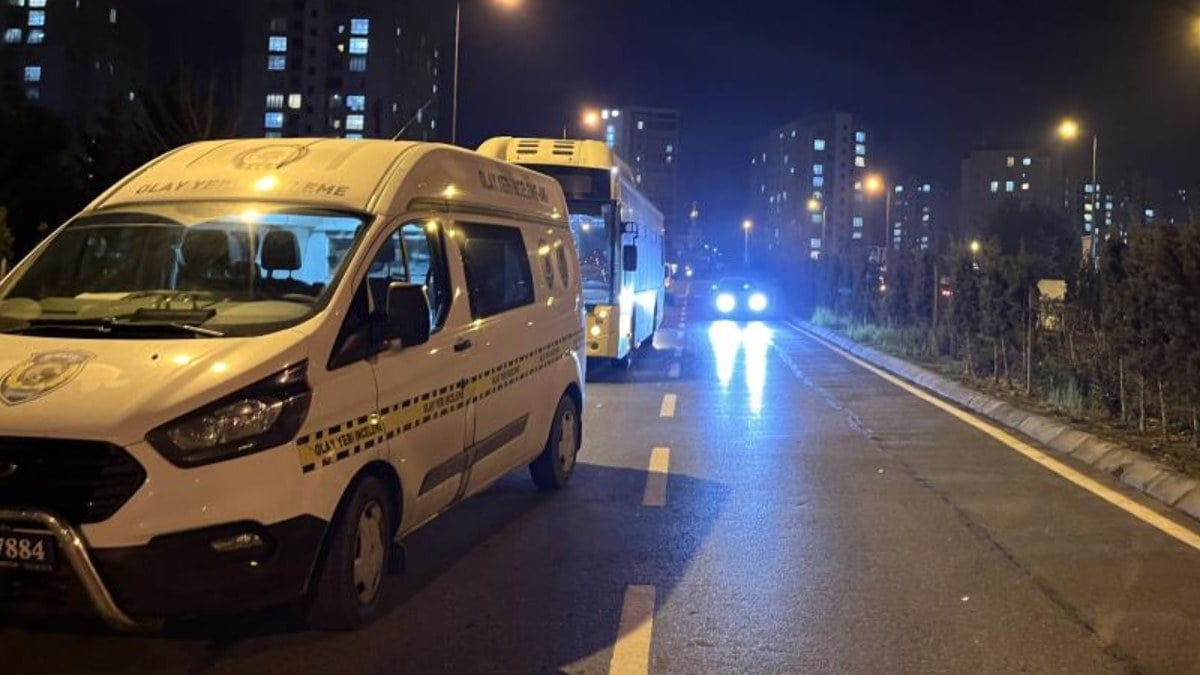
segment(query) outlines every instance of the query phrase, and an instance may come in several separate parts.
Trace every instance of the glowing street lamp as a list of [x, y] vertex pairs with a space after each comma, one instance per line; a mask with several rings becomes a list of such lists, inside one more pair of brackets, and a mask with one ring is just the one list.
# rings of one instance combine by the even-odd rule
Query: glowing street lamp
[[[457, 145], [459, 97], [460, 73], [460, 61], [462, 37], [462, 10], [463, 0], [456, 2], [455, 25], [454, 70], [453, 79], [452, 110], [452, 134], [451, 143]], [[490, 0], [491, 3], [505, 10], [517, 10], [524, 0]]]
[[747, 267], [749, 264], [749, 243], [750, 235], [754, 227], [754, 222], [750, 219], [745, 219], [742, 224], [742, 228], [744, 232], [745, 247], [744, 248], [744, 262]]
[[[1100, 204], [1098, 180], [1098, 135], [1093, 133], [1092, 142], [1092, 167], [1090, 201], [1092, 206], [1091, 249], [1093, 259], [1096, 255], [1099, 237], [1099, 224], [1100, 210], [1097, 208]], [[1064, 118], [1060, 123], [1057, 130], [1059, 138], [1066, 143], [1074, 143], [1081, 135], [1081, 125], [1072, 118]]]
[[588, 109], [583, 112], [581, 120], [584, 127], [590, 130], [595, 130], [600, 127], [601, 119], [601, 115], [599, 111], [592, 109]]
[[970, 251], [973, 255], [978, 256], [982, 250], [982, 244], [977, 240], [972, 240], [969, 245]]

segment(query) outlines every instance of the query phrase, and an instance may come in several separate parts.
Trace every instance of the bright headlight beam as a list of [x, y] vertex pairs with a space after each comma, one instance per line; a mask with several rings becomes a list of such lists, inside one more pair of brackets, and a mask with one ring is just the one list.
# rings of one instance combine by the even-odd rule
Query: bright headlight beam
[[719, 312], [726, 314], [732, 313], [736, 308], [737, 303], [735, 298], [732, 294], [726, 293], [722, 293], [717, 297], [716, 306]]
[[748, 305], [752, 312], [760, 313], [766, 310], [769, 304], [768, 299], [764, 293], [754, 293], [749, 297]]

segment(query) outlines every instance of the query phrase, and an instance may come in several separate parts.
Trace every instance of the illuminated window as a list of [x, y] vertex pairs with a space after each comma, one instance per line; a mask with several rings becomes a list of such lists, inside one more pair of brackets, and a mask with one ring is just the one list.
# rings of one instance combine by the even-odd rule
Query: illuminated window
[[859, 168], [866, 168], [866, 161], [865, 157], [861, 156], [857, 156], [855, 159], [855, 166]]
[[350, 72], [365, 72], [367, 68], [366, 58], [362, 56], [355, 56], [350, 59], [349, 68]]
[[37, 29], [33, 29], [29, 31], [28, 40], [28, 44], [43, 44], [45, 37], [44, 31]]
[[28, 5], [31, 8], [42, 8], [46, 7], [47, 0], [29, 0]]
[[856, 155], [866, 155], [867, 153], [866, 145], [861, 143], [856, 144]]
[[999, 190], [999, 181], [991, 181], [990, 186], [990, 191], [993, 193], [997, 193]]
[[355, 19], [351, 19], [350, 26], [351, 26], [350, 31], [352, 35], [362, 35], [364, 36], [369, 34], [370, 26], [370, 19]]
[[865, 143], [867, 139], [866, 131], [857, 131], [855, 135], [855, 139], [856, 143]]
[[109, 24], [116, 24], [118, 17], [117, 9], [113, 8], [109, 10]]
[[904, 191], [904, 186], [900, 185], [896, 185], [894, 189], [895, 193], [903, 193]]
[[640, 130], [644, 130], [644, 121], [640, 119], [637, 123], [637, 129]]
[[354, 112], [361, 112], [365, 111], [366, 99], [365, 95], [348, 95], [345, 99], [347, 108]]
[[45, 12], [41, 10], [34, 10], [29, 12], [28, 25], [31, 26], [41, 27], [45, 25]]
[[1014, 167], [1016, 164], [1016, 159], [1017, 158], [1010, 156], [1006, 158], [1006, 166], [1009, 167]]
[[352, 131], [362, 131], [364, 127], [364, 116], [360, 114], [347, 115], [346, 122], [346, 129]]
[[1031, 188], [1031, 184], [1027, 182], [1025, 182], [1021, 184], [1021, 190], [1024, 191], [1029, 191]]
[[810, 238], [810, 249], [817, 250], [821, 249], [822, 245], [822, 241], [821, 238]]
[[818, 188], [823, 187], [825, 183], [825, 180], [823, 176], [813, 176], [813, 187]]
[[21, 42], [23, 38], [23, 31], [19, 28], [11, 28], [4, 31], [4, 42], [7, 44], [16, 44]]
[[811, 222], [818, 225], [822, 223], [822, 215], [819, 213], [815, 213], [811, 215]]
[[264, 126], [268, 129], [278, 129], [282, 128], [284, 121], [284, 115], [280, 112], [266, 112], [264, 119]]
[[346, 139], [359, 140], [363, 139], [363, 134], [359, 133], [347, 133], [345, 136]]
[[826, 148], [826, 141], [823, 139], [815, 139], [813, 143], [813, 147], [814, 151], [824, 151]]
[[284, 94], [268, 94], [266, 97], [266, 108], [269, 110], [279, 110], [283, 108], [284, 102]]
[[1022, 165], [1027, 167], [1032, 165], [1032, 161], [1031, 157], [1024, 157], [1022, 160]]
[[27, 66], [24, 70], [24, 82], [40, 82], [42, 75], [42, 68], [39, 66]]
[[288, 38], [285, 36], [270, 36], [268, 39], [268, 51], [274, 53], [283, 53], [287, 52], [288, 46]]
[[860, 240], [863, 239], [863, 233], [860, 231], [854, 231], [852, 234], [852, 239], [856, 240]]
[[267, 68], [271, 71], [282, 71], [286, 69], [287, 61], [287, 57], [280, 55], [273, 55], [268, 57], [267, 62]]
[[861, 216], [854, 216], [852, 223], [854, 228], [859, 229], [864, 228], [864, 218]]
[[1015, 191], [1015, 181], [1005, 181], [1005, 191], [1010, 193]]
[[360, 55], [364, 55], [368, 53], [369, 49], [369, 41], [367, 38], [359, 37], [349, 39], [349, 53]]
[[297, 93], [298, 94], [290, 94], [288, 98], [288, 107], [293, 110], [298, 110], [302, 107], [303, 103], [303, 99], [302, 95]]
[[824, 166], [821, 164], [815, 164], [813, 167], [813, 174], [819, 176], [824, 174], [824, 170], [823, 172]]

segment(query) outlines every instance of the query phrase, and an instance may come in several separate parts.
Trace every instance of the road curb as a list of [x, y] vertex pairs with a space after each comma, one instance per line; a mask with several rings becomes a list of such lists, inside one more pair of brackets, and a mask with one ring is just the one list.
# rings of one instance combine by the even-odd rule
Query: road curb
[[1084, 430], [1037, 413], [1029, 412], [902, 359], [860, 344], [835, 332], [800, 320], [797, 325], [807, 332], [867, 362], [1006, 427], [1016, 430], [1057, 452], [1069, 455], [1118, 479], [1154, 499], [1200, 521], [1200, 482], [1116, 443], [1101, 438]]

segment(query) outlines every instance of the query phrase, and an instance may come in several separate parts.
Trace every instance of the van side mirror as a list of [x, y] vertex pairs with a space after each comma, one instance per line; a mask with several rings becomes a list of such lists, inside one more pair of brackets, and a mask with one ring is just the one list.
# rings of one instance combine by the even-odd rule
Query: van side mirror
[[425, 344], [429, 341], [432, 330], [431, 321], [431, 309], [424, 289], [419, 285], [395, 282], [388, 286], [386, 312], [375, 328], [374, 336], [379, 343], [397, 339], [405, 347], [413, 347]]
[[623, 246], [623, 268], [625, 272], [637, 272], [639, 265], [638, 250], [636, 246], [630, 245]]

